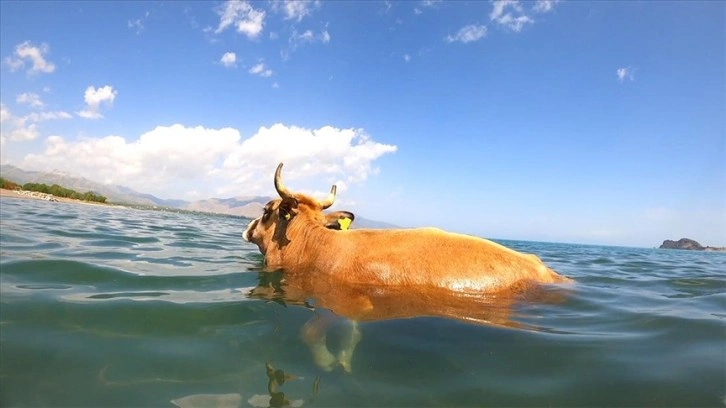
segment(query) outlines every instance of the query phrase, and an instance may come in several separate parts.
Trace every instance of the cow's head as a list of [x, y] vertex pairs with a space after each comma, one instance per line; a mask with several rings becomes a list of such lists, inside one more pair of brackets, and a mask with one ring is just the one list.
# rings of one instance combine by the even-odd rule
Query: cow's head
[[272, 200], [265, 205], [262, 215], [249, 223], [243, 235], [244, 239], [257, 245], [264, 256], [268, 254], [272, 248], [281, 249], [294, 239], [293, 232], [304, 230], [313, 226], [324, 226], [330, 229], [346, 230], [354, 219], [353, 213], [345, 211], [338, 211], [324, 215], [323, 210], [327, 209], [334, 203], [336, 192], [336, 185], [332, 186], [329, 196], [322, 202], [303, 194], [290, 192], [281, 181], [281, 171], [283, 164], [279, 163], [275, 173], [274, 184], [280, 198]]

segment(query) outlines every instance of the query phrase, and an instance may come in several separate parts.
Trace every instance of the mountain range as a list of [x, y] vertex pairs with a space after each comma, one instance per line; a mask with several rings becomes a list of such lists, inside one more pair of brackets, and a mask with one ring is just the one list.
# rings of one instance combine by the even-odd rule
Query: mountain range
[[[255, 218], [260, 215], [264, 206], [273, 197], [263, 196], [242, 196], [227, 198], [212, 198], [194, 201], [189, 201], [177, 199], [162, 199], [147, 193], [142, 193], [125, 186], [104, 184], [58, 171], [46, 172], [24, 170], [12, 165], [0, 165], [0, 176], [6, 179], [19, 184], [32, 183], [56, 184], [80, 192], [91, 192], [105, 196], [108, 203], [156, 208], [168, 208], [200, 212], [233, 215], [248, 218]], [[391, 228], [396, 226], [387, 223], [370, 220], [356, 216], [355, 226], [363, 228]]]

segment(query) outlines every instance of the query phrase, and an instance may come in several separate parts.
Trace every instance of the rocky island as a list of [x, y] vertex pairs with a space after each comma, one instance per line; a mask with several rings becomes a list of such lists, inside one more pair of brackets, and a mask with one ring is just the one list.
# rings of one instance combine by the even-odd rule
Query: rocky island
[[659, 248], [662, 249], [677, 249], [692, 250], [715, 251], [726, 251], [726, 247], [718, 247], [702, 246], [701, 244], [694, 240], [686, 238], [682, 238], [677, 241], [669, 240], [665, 240]]

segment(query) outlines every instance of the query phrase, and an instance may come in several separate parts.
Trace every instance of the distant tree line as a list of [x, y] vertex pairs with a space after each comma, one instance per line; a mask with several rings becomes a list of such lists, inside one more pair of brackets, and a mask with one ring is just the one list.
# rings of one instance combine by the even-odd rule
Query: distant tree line
[[13, 182], [0, 177], [0, 188], [4, 189], [15, 190], [21, 189], [21, 186]]
[[54, 184], [50, 186], [40, 183], [27, 183], [22, 186], [0, 177], [0, 188], [15, 190], [20, 189], [50, 194], [55, 196], [87, 201], [105, 203], [107, 199], [105, 196], [100, 195], [90, 192], [82, 193]]

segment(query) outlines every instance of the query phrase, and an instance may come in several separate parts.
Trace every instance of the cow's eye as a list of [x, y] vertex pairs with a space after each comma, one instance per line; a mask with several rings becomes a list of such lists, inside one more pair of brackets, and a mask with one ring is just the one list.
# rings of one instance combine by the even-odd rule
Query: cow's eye
[[272, 213], [271, 209], [265, 208], [261, 220], [262, 222], [266, 222], [270, 217]]

